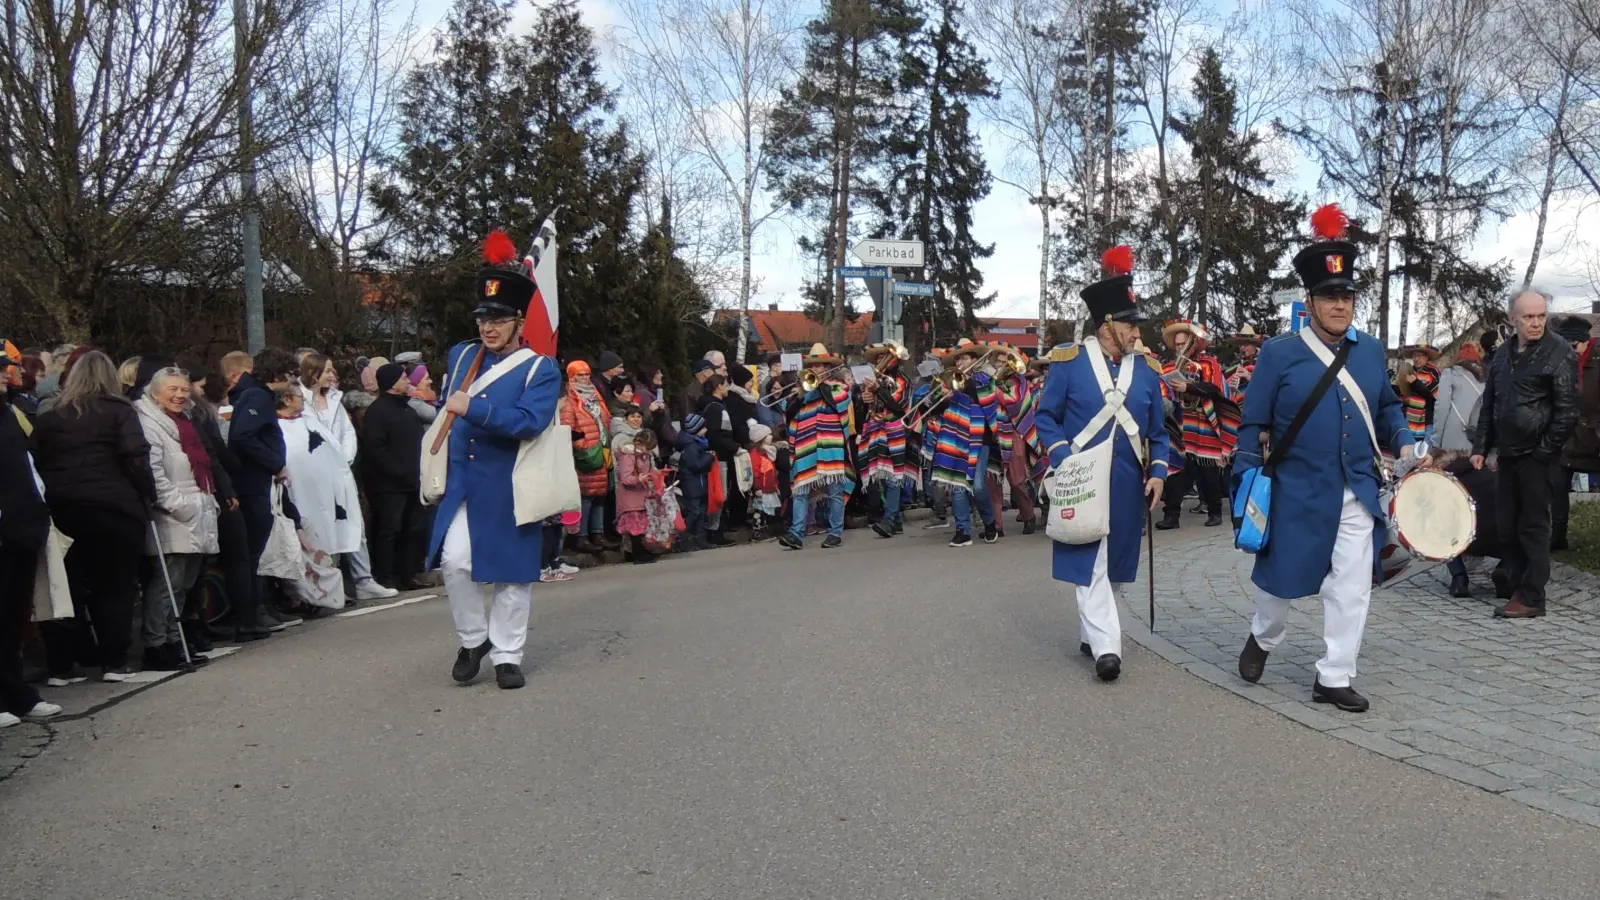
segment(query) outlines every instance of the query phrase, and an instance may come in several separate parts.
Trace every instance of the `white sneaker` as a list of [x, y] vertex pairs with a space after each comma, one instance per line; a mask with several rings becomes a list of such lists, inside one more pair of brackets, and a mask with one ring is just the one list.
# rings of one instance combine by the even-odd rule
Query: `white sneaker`
[[101, 680], [108, 683], [119, 683], [128, 681], [135, 677], [136, 673], [125, 667], [118, 667], [120, 668], [106, 670], [102, 675]]
[[24, 717], [31, 720], [47, 719], [56, 716], [62, 712], [62, 706], [42, 701], [35, 704], [33, 708], [23, 715]]
[[555, 567], [558, 571], [569, 576], [577, 574], [582, 571], [581, 569], [564, 562]]
[[398, 596], [399, 591], [384, 586], [373, 580], [369, 579], [356, 584], [356, 596], [358, 600], [388, 599]]
[[0, 728], [12, 727], [21, 724], [21, 719], [14, 715], [8, 712], [0, 712]]
[[62, 677], [52, 676], [47, 679], [47, 685], [51, 687], [66, 687], [74, 684], [81, 683], [87, 680], [87, 676], [76, 676]]

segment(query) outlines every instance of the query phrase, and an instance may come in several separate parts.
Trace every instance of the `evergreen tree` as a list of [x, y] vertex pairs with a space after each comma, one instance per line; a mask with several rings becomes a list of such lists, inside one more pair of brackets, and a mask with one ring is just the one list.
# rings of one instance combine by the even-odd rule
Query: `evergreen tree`
[[1254, 132], [1237, 130], [1236, 88], [1223, 72], [1221, 57], [1213, 46], [1202, 52], [1192, 84], [1193, 112], [1170, 121], [1173, 129], [1189, 146], [1194, 171], [1179, 181], [1178, 194], [1184, 203], [1176, 213], [1186, 232], [1184, 257], [1192, 263], [1194, 274], [1188, 305], [1196, 319], [1214, 327], [1240, 327], [1247, 321], [1258, 327], [1278, 317], [1269, 295], [1275, 284], [1272, 273], [1297, 235], [1303, 207], [1298, 200], [1276, 198], [1269, 192], [1273, 185], [1260, 157], [1260, 136]]
[[644, 158], [632, 148], [625, 125], [614, 121], [614, 94], [600, 82], [593, 37], [572, 0], [542, 5], [528, 34], [512, 36], [508, 8], [492, 0], [457, 0], [436, 43], [434, 60], [412, 71], [402, 107], [401, 151], [374, 200], [395, 225], [418, 307], [419, 323], [440, 346], [471, 333], [469, 301], [482, 238], [493, 228], [505, 228], [523, 248], [546, 216], [557, 210], [562, 355], [652, 340], [657, 328], [681, 328], [677, 317], [643, 316], [633, 306], [640, 268], [640, 245], [630, 234], [632, 208], [644, 178]]
[[901, 238], [922, 240], [925, 249], [924, 280], [935, 285], [938, 294], [932, 299], [907, 299], [903, 320], [912, 356], [917, 359], [935, 335], [951, 336], [977, 327], [975, 312], [994, 300], [994, 293], [983, 294], [978, 261], [990, 257], [995, 247], [979, 243], [972, 234], [972, 209], [988, 193], [992, 183], [971, 118], [971, 102], [995, 94], [984, 63], [962, 31], [963, 6], [959, 0], [930, 0], [934, 7], [923, 18], [923, 25], [907, 44], [901, 58], [900, 87], [908, 102], [886, 142], [887, 192], [880, 200], [885, 229]]
[[835, 270], [845, 264], [852, 231], [852, 210], [863, 198], [882, 191], [877, 164], [883, 159], [893, 117], [900, 49], [920, 23], [901, 0], [827, 0], [819, 17], [807, 25], [804, 66], [793, 86], [784, 90], [768, 130], [765, 164], [769, 187], [790, 209], [817, 223], [817, 236], [800, 238], [800, 249], [820, 259], [821, 277], [801, 289], [808, 298], [832, 297], [826, 320], [833, 350], [842, 351], [847, 310], [845, 284]]

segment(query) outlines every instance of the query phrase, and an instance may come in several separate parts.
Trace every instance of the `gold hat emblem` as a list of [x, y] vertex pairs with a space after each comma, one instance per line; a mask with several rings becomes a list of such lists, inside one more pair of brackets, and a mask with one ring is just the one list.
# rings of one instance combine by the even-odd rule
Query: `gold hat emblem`
[[497, 295], [499, 291], [501, 283], [499, 279], [490, 279], [485, 282], [484, 292], [486, 297], [492, 297]]

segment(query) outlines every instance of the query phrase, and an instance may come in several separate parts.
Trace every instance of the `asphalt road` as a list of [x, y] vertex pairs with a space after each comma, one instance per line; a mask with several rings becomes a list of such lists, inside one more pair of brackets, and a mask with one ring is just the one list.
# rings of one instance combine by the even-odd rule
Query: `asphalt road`
[[1043, 536], [956, 551], [920, 531], [889, 543], [852, 530], [842, 550], [783, 553], [771, 544], [587, 573], [572, 583], [538, 588], [528, 649], [529, 687], [517, 693], [449, 681], [455, 643], [442, 600], [329, 624], [262, 644], [59, 731], [52, 749], [0, 787], [0, 896], [11, 898], [695, 898], [1339, 898], [1594, 898], [1600, 891], [1600, 832], [1363, 751], [1206, 684], [1130, 644], [1122, 681], [1101, 685], [1078, 653], [1075, 608], [1049, 576]]

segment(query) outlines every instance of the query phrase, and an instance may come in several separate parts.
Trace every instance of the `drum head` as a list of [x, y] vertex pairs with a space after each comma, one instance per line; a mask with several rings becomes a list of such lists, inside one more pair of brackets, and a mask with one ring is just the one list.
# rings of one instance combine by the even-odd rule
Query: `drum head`
[[1395, 494], [1392, 506], [1394, 521], [1401, 542], [1418, 556], [1435, 561], [1451, 559], [1461, 554], [1474, 541], [1476, 520], [1475, 504], [1466, 490], [1453, 476], [1434, 470], [1420, 470], [1407, 475], [1401, 482]]

